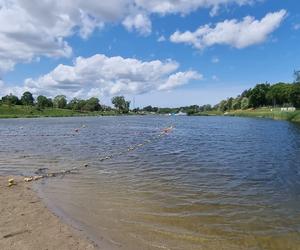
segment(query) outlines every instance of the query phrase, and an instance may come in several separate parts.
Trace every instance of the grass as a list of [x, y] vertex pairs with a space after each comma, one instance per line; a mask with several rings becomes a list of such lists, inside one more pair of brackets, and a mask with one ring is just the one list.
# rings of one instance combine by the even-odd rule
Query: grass
[[[10, 106], [2, 104], [0, 107], [0, 118], [22, 118], [45, 117], [61, 117], [84, 116], [99, 116], [120, 115], [115, 111], [106, 111], [84, 112], [80, 112], [67, 109], [50, 108], [42, 109], [38, 109], [37, 107], [16, 105], [14, 106]], [[278, 120], [285, 120], [300, 123], [300, 110], [293, 112], [283, 112], [279, 109], [275, 109], [265, 108], [261, 108], [259, 109], [255, 109], [241, 110], [231, 111], [224, 114], [231, 116], [250, 117], [266, 118]], [[206, 112], [200, 112], [192, 115], [201, 116], [208, 116], [225, 115], [219, 111], [208, 111]]]
[[38, 109], [37, 107], [27, 106], [23, 106], [19, 105], [11, 106], [6, 105], [2, 104], [4, 105], [0, 105], [0, 118], [24, 118], [45, 117], [62, 117], [83, 116], [91, 116], [112, 115], [116, 115], [118, 114], [114, 111], [105, 111], [85, 112], [81, 112], [65, 109], [52, 108]]
[[293, 122], [300, 122], [300, 110], [296, 110], [295, 112], [288, 112], [280, 111], [280, 109], [260, 108], [259, 109], [255, 109], [241, 110], [227, 112], [226, 115], [237, 116], [246, 117], [250, 117], [267, 118], [277, 120], [285, 120]]
[[200, 112], [198, 113], [193, 114], [193, 115], [198, 116], [205, 116], [222, 115], [235, 116], [244, 117], [248, 117], [265, 118], [277, 120], [283, 120], [300, 123], [300, 110], [296, 110], [295, 112], [283, 112], [278, 108], [273, 109], [265, 107], [263, 108], [255, 109], [239, 110], [226, 112], [225, 115], [223, 112], [219, 111]]

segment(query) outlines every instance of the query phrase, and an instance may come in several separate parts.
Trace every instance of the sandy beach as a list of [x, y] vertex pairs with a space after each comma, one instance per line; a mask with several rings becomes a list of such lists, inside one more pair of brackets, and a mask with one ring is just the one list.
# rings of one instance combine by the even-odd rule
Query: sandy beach
[[73, 228], [63, 223], [57, 216], [50, 212], [37, 195], [32, 189], [32, 183], [24, 183], [24, 182], [22, 177], [13, 177], [15, 179], [17, 184], [8, 188], [8, 179], [12, 177], [4, 177], [0, 177], [0, 249], [5, 250], [35, 250], [68, 249], [73, 250], [90, 249], [88, 250], [99, 249], [95, 244], [87, 239], [79, 232]]

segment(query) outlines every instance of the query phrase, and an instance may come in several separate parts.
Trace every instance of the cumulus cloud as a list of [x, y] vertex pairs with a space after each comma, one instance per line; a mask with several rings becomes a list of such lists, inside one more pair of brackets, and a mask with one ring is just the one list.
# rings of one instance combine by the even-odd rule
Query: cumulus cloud
[[229, 45], [233, 47], [241, 49], [246, 47], [264, 42], [272, 32], [276, 30], [284, 19], [287, 13], [286, 10], [282, 10], [272, 13], [268, 13], [265, 17], [260, 20], [256, 20], [254, 17], [248, 16], [241, 21], [235, 19], [231, 20], [227, 20], [220, 22], [213, 26], [211, 25], [205, 25], [200, 27], [194, 32], [189, 31], [181, 32], [177, 31], [171, 35], [170, 40], [175, 43], [184, 43], [193, 46], [198, 49], [203, 49], [217, 44], [222, 45]]
[[129, 16], [124, 19], [123, 24], [129, 31], [136, 30], [141, 34], [144, 35], [149, 35], [151, 32], [151, 27], [152, 25], [150, 20], [148, 16], [144, 14], [139, 13], [139, 14]]
[[[108, 57], [102, 54], [98, 54], [87, 58], [79, 57], [74, 61], [73, 65], [66, 65], [60, 64], [52, 71], [36, 79], [29, 78], [25, 80], [23, 88], [30, 91], [36, 95], [42, 94], [50, 96], [54, 96], [58, 94], [64, 94], [71, 98], [76, 97], [105, 96], [111, 96], [120, 94], [124, 95], [129, 94], [141, 94], [157, 90], [170, 90], [179, 86], [187, 84], [192, 80], [199, 80], [203, 76], [197, 72], [192, 70], [183, 72], [178, 71], [179, 65], [177, 62], [170, 60], [162, 61], [158, 60], [148, 61], [143, 61], [131, 58], [115, 57]], [[16, 92], [20, 90], [12, 89], [6, 91]]]
[[200, 8], [211, 8], [210, 15], [215, 15], [219, 9], [221, 5], [226, 5], [235, 3], [240, 6], [242, 5], [251, 4], [255, 2], [254, 0], [188, 0], [190, 1], [184, 0], [175, 0], [177, 1], [171, 0], [135, 0], [136, 4], [152, 13], [158, 13], [162, 15], [168, 14], [173, 13], [171, 14], [177, 13], [185, 15]]
[[230, 4], [236, 4], [240, 5], [249, 4], [256, 0], [193, 0], [189, 1], [183, 0], [114, 0], [106, 1], [84, 0], [49, 0], [45, 1], [35, 0], [0, 0], [0, 74], [12, 70], [17, 63], [29, 62], [35, 58], [40, 56], [55, 57], [69, 57], [72, 53], [72, 49], [66, 41], [66, 38], [77, 34], [86, 40], [96, 29], [100, 29], [107, 23], [122, 23], [124, 27], [130, 31], [136, 31], [142, 35], [146, 35], [150, 34], [152, 28], [151, 19], [151, 15], [155, 14], [162, 15], [172, 14], [176, 13], [185, 15], [199, 8], [210, 8], [213, 13], [216, 13], [220, 6]]
[[172, 75], [170, 75], [165, 83], [160, 85], [158, 88], [158, 90], [170, 90], [180, 86], [183, 85], [187, 84], [190, 80], [196, 79], [199, 80], [203, 78], [203, 76], [197, 72], [195, 71], [188, 71], [186, 72], [178, 72]]

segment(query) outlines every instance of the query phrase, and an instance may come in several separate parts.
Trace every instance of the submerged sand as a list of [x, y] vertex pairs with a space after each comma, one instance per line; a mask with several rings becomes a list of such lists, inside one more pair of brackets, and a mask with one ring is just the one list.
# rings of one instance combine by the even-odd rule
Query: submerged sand
[[17, 183], [18, 184], [8, 188], [8, 181], [9, 177], [0, 177], [0, 249], [5, 250], [42, 250], [75, 249], [97, 249], [97, 246], [86, 238], [73, 228], [61, 222], [60, 219], [49, 211], [38, 196], [32, 189], [32, 183], [24, 183], [21, 177], [14, 177]]

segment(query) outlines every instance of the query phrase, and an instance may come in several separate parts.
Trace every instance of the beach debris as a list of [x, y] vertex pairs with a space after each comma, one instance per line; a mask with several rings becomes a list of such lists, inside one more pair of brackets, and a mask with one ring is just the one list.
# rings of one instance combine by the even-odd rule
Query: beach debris
[[88, 168], [86, 167], [90, 166], [88, 164], [84, 164], [84, 167]]
[[33, 177], [25, 177], [24, 180], [25, 182], [29, 182], [33, 181]]
[[79, 129], [77, 127], [74, 131], [78, 133], [79, 131]]
[[83, 123], [82, 128], [86, 128], [86, 125], [84, 124]]
[[44, 176], [34, 176], [33, 179], [34, 181], [44, 178]]
[[16, 185], [17, 185], [17, 184], [13, 178], [9, 178], [11, 179], [8, 179], [8, 187], [10, 187]]
[[12, 237], [18, 235], [25, 233], [30, 233], [30, 231], [26, 229], [27, 230], [22, 230], [15, 232], [7, 234], [3, 236], [4, 239]]

